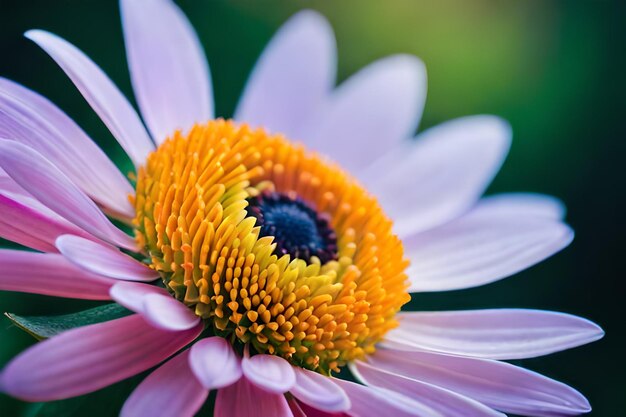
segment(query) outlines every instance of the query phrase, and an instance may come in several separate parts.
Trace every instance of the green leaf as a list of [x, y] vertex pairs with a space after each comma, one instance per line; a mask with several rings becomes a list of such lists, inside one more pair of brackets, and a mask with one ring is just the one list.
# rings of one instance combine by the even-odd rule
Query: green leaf
[[116, 303], [112, 303], [79, 312], [64, 315], [54, 316], [20, 316], [9, 313], [4, 313], [15, 325], [39, 340], [48, 338], [67, 330], [74, 328], [107, 321], [123, 317], [132, 313], [130, 311]]

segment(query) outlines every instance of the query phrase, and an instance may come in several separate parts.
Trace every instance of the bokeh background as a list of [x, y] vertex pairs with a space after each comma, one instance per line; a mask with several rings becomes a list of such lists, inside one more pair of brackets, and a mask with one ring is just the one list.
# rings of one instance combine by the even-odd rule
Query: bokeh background
[[[626, 12], [623, 0], [607, 1], [577, 0], [449, 0], [427, 1], [409, 0], [273, 1], [213, 1], [185, 0], [179, 2], [199, 33], [210, 62], [218, 115], [230, 117], [248, 75], [261, 50], [281, 23], [300, 8], [321, 10], [335, 28], [338, 46], [340, 82], [366, 64], [386, 55], [400, 52], [415, 54], [425, 61], [429, 75], [428, 99], [420, 129], [460, 116], [482, 113], [498, 114], [511, 122], [515, 135], [509, 158], [489, 191], [534, 191], [556, 195], [568, 204], [568, 220], [577, 233], [574, 243], [562, 253], [526, 271], [492, 285], [464, 291], [416, 295], [412, 307], [428, 310], [511, 306], [560, 310], [590, 318], [604, 327], [608, 335], [600, 342], [548, 357], [524, 360], [521, 364], [575, 386], [588, 396], [594, 408], [593, 416], [618, 416], [626, 410], [626, 383], [624, 355], [624, 269], [626, 228], [624, 224], [626, 137], [624, 130]], [[102, 123], [50, 58], [21, 35], [28, 28], [44, 28], [65, 37], [91, 56], [130, 97], [131, 92], [116, 1], [57, 0], [0, 0], [0, 76], [11, 78], [44, 94], [66, 111], [127, 171], [130, 165]], [[46, 315], [77, 311], [93, 304], [5, 292], [0, 294], [0, 310], [21, 314]], [[34, 341], [3, 318], [0, 322], [0, 366]], [[116, 415], [121, 399], [108, 399], [104, 394], [76, 403], [70, 415]], [[23, 403], [0, 395], [0, 416], [31, 416], [58, 415], [54, 407]], [[119, 387], [129, 391], [133, 381]]]

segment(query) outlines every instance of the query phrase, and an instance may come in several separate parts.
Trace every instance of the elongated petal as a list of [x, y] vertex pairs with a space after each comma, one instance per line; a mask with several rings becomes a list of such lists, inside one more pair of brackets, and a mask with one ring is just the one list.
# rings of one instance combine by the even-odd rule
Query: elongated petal
[[565, 205], [558, 199], [551, 196], [533, 193], [503, 193], [486, 197], [480, 200], [480, 204], [484, 210], [488, 210], [490, 215], [507, 215], [532, 216], [541, 217], [549, 219], [559, 220], [564, 218], [566, 211]]
[[348, 381], [339, 379], [334, 380], [346, 393], [350, 399], [351, 403], [349, 414], [354, 417], [378, 417], [383, 416], [406, 417], [443, 417], [445, 416], [432, 408], [412, 400], [412, 399], [403, 395], [383, 388], [373, 387], [368, 387]]
[[137, 114], [128, 101], [102, 70], [91, 60], [77, 48], [58, 36], [42, 30], [30, 30], [24, 34], [43, 49], [53, 58], [75, 85], [127, 153], [136, 166], [143, 164], [149, 152], [153, 150], [154, 146], [150, 139]]
[[59, 254], [45, 254], [15, 250], [1, 249], [0, 254], [0, 290], [33, 293], [53, 296], [94, 300], [110, 300], [109, 289], [116, 281], [100, 277], [76, 267], [66, 260]]
[[47, 160], [34, 150], [17, 142], [2, 140], [0, 144], [0, 166], [10, 175], [12, 179], [47, 207], [58, 214], [91, 234], [116, 245], [135, 250], [135, 241], [112, 224], [90, 198], [85, 194], [66, 176]]
[[99, 203], [113, 211], [127, 217], [134, 217], [134, 210], [127, 197], [135, 192], [128, 181], [95, 143], [86, 135], [84, 131], [61, 110], [41, 95], [7, 79], [0, 78], [0, 137], [17, 140], [37, 150], [56, 166], [87, 194]]
[[436, 410], [446, 417], [505, 417], [504, 415], [476, 401], [453, 392], [430, 384], [379, 369], [362, 362], [357, 362], [351, 369], [357, 378], [368, 385], [383, 388], [399, 393]]
[[245, 378], [241, 378], [235, 383], [219, 390], [216, 399], [214, 414], [215, 417], [257, 417], [261, 416], [284, 417], [294, 417], [283, 394], [270, 393], [259, 388]]
[[450, 121], [421, 133], [414, 143], [407, 141], [394, 148], [374, 163], [359, 177], [377, 197], [386, 211], [395, 222], [396, 232], [402, 237], [440, 225], [456, 217], [475, 204], [499, 169], [509, 149], [512, 131], [506, 122], [494, 116], [473, 116]]
[[253, 126], [262, 126], [274, 132], [281, 132], [294, 139], [303, 139], [303, 129], [309, 119], [323, 104], [334, 85], [336, 61], [335, 39], [332, 30], [326, 19], [314, 11], [303, 11], [290, 18], [276, 34], [259, 59], [251, 75], [236, 112], [235, 119]]
[[150, 324], [158, 328], [175, 331], [185, 330], [193, 327], [199, 323], [199, 317], [195, 315], [192, 311], [181, 302], [172, 297], [165, 289], [153, 285], [131, 282], [118, 281], [110, 290], [111, 298], [123, 306], [142, 315]]
[[78, 266], [92, 272], [111, 278], [134, 281], [153, 281], [159, 277], [158, 273], [151, 269], [146, 265], [127, 255], [115, 248], [104, 244], [91, 241], [77, 236], [67, 235], [63, 235], [58, 238], [55, 243], [60, 252], [69, 260]]
[[409, 291], [441, 291], [468, 288], [485, 284], [507, 277], [525, 269], [547, 258], [569, 245], [573, 238], [573, 231], [566, 225], [558, 221], [534, 216], [520, 216], [514, 213], [495, 215], [492, 207], [479, 205], [476, 209], [464, 216], [442, 227], [403, 239], [411, 265], [407, 271], [412, 283]]
[[493, 309], [487, 310], [435, 312], [408, 312], [399, 314], [400, 326], [390, 331], [385, 337], [390, 342], [410, 346], [415, 348], [467, 356], [495, 359], [520, 359], [540, 356], [586, 344], [601, 338], [604, 333], [600, 327], [589, 321], [572, 315], [547, 311], [520, 309]]
[[185, 350], [162, 365], [148, 376], [133, 392], [124, 404], [120, 414], [121, 417], [141, 417], [145, 416], [158, 417], [193, 417], [201, 407], [208, 395], [208, 390], [203, 387], [195, 377], [188, 364], [189, 350]]
[[209, 390], [221, 388], [232, 384], [242, 377], [241, 361], [230, 345], [224, 338], [218, 337], [209, 337], [196, 342], [191, 349], [191, 353], [189, 357], [189, 361], [191, 368], [195, 375], [204, 387]]
[[368, 362], [373, 366], [394, 373], [435, 385], [474, 399], [486, 405], [507, 413], [534, 416], [543, 416], [547, 417], [573, 415], [584, 413], [590, 410], [589, 403], [579, 392], [561, 383], [538, 374], [507, 363], [490, 360], [470, 358], [425, 352], [411, 352], [386, 349], [380, 349], [368, 358]]
[[200, 43], [192, 27], [182, 12], [171, 0], [122, 0], [120, 3], [127, 55], [134, 91], [144, 119], [157, 144], [178, 129], [188, 130], [196, 123], [203, 123], [213, 118], [213, 104], [209, 69]]
[[1, 374], [0, 385], [4, 392], [21, 399], [31, 401], [48, 401], [68, 398], [92, 392], [143, 371], [157, 364], [189, 343], [199, 335], [202, 329], [201, 325], [189, 330], [181, 332], [164, 331], [151, 326], [139, 315], [132, 315], [120, 319], [73, 329], [39, 343], [25, 351], [8, 364]]
[[367, 166], [389, 148], [413, 135], [420, 119], [426, 92], [426, 78], [424, 66], [416, 57], [400, 55], [385, 58], [370, 65], [349, 79], [335, 91], [316, 118], [312, 119], [305, 141], [310, 147], [328, 155], [351, 173]]
[[43, 252], [57, 252], [54, 242], [58, 236], [69, 233], [87, 235], [86, 233], [47, 208], [30, 196], [10, 193], [0, 190], [0, 236], [6, 239]]
[[242, 367], [243, 373], [249, 381], [258, 386], [267, 392], [281, 394], [290, 390], [295, 384], [296, 380], [295, 373], [292, 366], [284, 359], [274, 355], [260, 354], [250, 357], [243, 356]]
[[342, 388], [333, 382], [333, 379], [322, 375], [318, 373], [301, 368], [294, 368], [296, 379], [295, 385], [291, 388], [290, 392], [299, 400], [317, 409], [332, 412], [347, 411], [350, 407], [350, 401]]

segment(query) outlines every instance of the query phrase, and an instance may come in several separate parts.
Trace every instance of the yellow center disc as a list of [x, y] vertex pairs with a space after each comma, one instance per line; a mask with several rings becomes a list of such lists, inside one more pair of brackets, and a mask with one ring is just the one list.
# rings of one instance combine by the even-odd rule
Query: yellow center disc
[[[150, 255], [149, 265], [160, 273], [168, 290], [203, 318], [216, 334], [226, 337], [234, 344], [248, 344], [258, 352], [280, 355], [296, 365], [326, 373], [337, 370], [347, 362], [370, 353], [388, 330], [396, 326], [395, 315], [409, 299], [402, 243], [392, 232], [392, 224], [374, 198], [351, 177], [324, 158], [288, 141], [283, 137], [221, 119], [196, 126], [186, 136], [176, 133], [153, 152], [138, 173], [135, 199], [137, 239]], [[246, 210], [250, 200], [269, 191], [301, 200], [325, 218], [336, 234], [336, 256], [324, 263], [312, 255], [307, 261], [277, 252], [275, 238], [262, 234], [256, 218]]]

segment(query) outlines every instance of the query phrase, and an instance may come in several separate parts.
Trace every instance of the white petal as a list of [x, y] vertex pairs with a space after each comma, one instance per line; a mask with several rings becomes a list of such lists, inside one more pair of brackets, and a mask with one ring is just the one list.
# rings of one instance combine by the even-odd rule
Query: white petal
[[386, 389], [406, 396], [419, 403], [436, 410], [446, 417], [506, 417], [506, 416], [476, 401], [453, 392], [430, 384], [379, 369], [365, 363], [357, 361], [350, 369], [356, 377], [367, 385]]
[[240, 379], [242, 375], [241, 361], [229, 343], [223, 338], [218, 336], [205, 338], [195, 343], [191, 350], [189, 361], [191, 367], [195, 375], [205, 388], [212, 390], [222, 388], [231, 385]]
[[37, 150], [60, 169], [89, 196], [112, 211], [128, 217], [134, 217], [134, 210], [127, 197], [135, 192], [128, 181], [95, 143], [87, 136], [83, 130], [55, 105], [42, 96], [18, 84], [6, 79], [0, 78], [0, 136], [19, 141]]
[[294, 371], [291, 365], [284, 359], [278, 356], [266, 354], [258, 354], [251, 357], [244, 356], [242, 363], [242, 367], [243, 373], [248, 380], [259, 387], [268, 392], [280, 394], [287, 392], [295, 385], [296, 379]]
[[160, 143], [179, 129], [186, 131], [196, 123], [204, 123], [213, 118], [213, 104], [209, 69], [200, 43], [192, 27], [182, 12], [171, 0], [122, 0], [120, 3], [127, 54], [134, 91], [143, 116], [156, 142]]
[[274, 132], [281, 132], [293, 139], [301, 139], [303, 134], [302, 130], [307, 121], [326, 99], [334, 84], [336, 60], [335, 42], [332, 30], [325, 18], [315, 12], [306, 10], [297, 14], [284, 24], [268, 45], [257, 63], [246, 86], [234, 119], [255, 126], [264, 127]]
[[533, 193], [523, 193], [505, 193], [487, 196], [479, 201], [485, 210], [490, 210], [490, 215], [505, 215], [534, 216], [557, 220], [565, 218], [566, 208], [562, 201], [556, 198], [551, 196]]
[[479, 205], [473, 211], [450, 223], [435, 229], [404, 239], [405, 250], [411, 264], [407, 271], [412, 283], [409, 291], [441, 291], [468, 288], [486, 284], [507, 277], [525, 269], [545, 259], [569, 245], [573, 238], [573, 232], [567, 225], [554, 220], [533, 216], [520, 216], [515, 213], [494, 215], [490, 207]]
[[76, 47], [56, 35], [40, 30], [31, 30], [26, 32], [25, 36], [35, 42], [49, 54], [65, 72], [127, 153], [136, 166], [142, 165], [145, 161], [148, 154], [154, 147], [137, 114], [128, 101], [119, 90], [100, 68]]
[[143, 313], [145, 310], [144, 298], [150, 294], [159, 294], [164, 296], [168, 296], [167, 291], [163, 288], [152, 285], [134, 282], [118, 281], [109, 291], [111, 298], [119, 304], [129, 309], [138, 313]]
[[426, 95], [426, 81], [425, 68], [420, 60], [412, 56], [398, 55], [379, 60], [363, 69], [343, 83], [332, 95], [316, 117], [312, 119], [308, 127], [308, 132], [303, 139], [308, 146], [329, 156], [350, 172], [355, 172], [359, 169], [365, 167], [380, 156], [383, 152], [413, 135], [420, 119]]
[[11, 177], [14, 181], [51, 210], [93, 235], [111, 243], [129, 249], [136, 249], [136, 244], [132, 238], [113, 225], [89, 197], [85, 194], [66, 176], [47, 160], [31, 148], [14, 141], [0, 140], [0, 165]]
[[580, 393], [566, 385], [533, 372], [503, 362], [416, 351], [410, 352], [387, 349], [378, 349], [375, 354], [368, 357], [368, 362], [374, 367], [438, 386], [471, 398], [491, 407], [507, 413], [524, 415], [549, 417], [575, 415], [590, 411], [589, 403]]
[[143, 308], [142, 314], [147, 321], [156, 327], [161, 328], [166, 330], [179, 331], [190, 329], [200, 323], [200, 318], [189, 308], [181, 302], [169, 295], [153, 294], [147, 294], [143, 299]]
[[488, 310], [433, 312], [407, 312], [398, 314], [400, 326], [386, 334], [385, 339], [393, 344], [399, 344], [418, 349], [436, 351], [466, 356], [496, 359], [520, 359], [540, 356], [590, 343], [601, 338], [604, 333], [601, 328], [589, 321], [572, 315], [548, 311], [517, 309], [492, 309]]
[[80, 267], [95, 273], [112, 278], [134, 281], [153, 281], [159, 277], [158, 273], [150, 268], [146, 265], [123, 253], [116, 248], [103, 244], [94, 242], [77, 236], [69, 235], [63, 235], [56, 239], [56, 246], [59, 250], [66, 258]]
[[350, 407], [350, 401], [342, 388], [333, 382], [333, 378], [328, 377], [318, 373], [301, 368], [294, 367], [296, 378], [296, 382], [290, 391], [297, 399], [316, 409], [331, 412], [347, 411]]
[[395, 230], [402, 237], [440, 225], [451, 220], [475, 204], [499, 169], [509, 149], [511, 137], [510, 126], [504, 121], [494, 116], [471, 116], [450, 121], [421, 133], [415, 142], [406, 141], [384, 155], [358, 177], [379, 200], [385, 210], [395, 222]]

